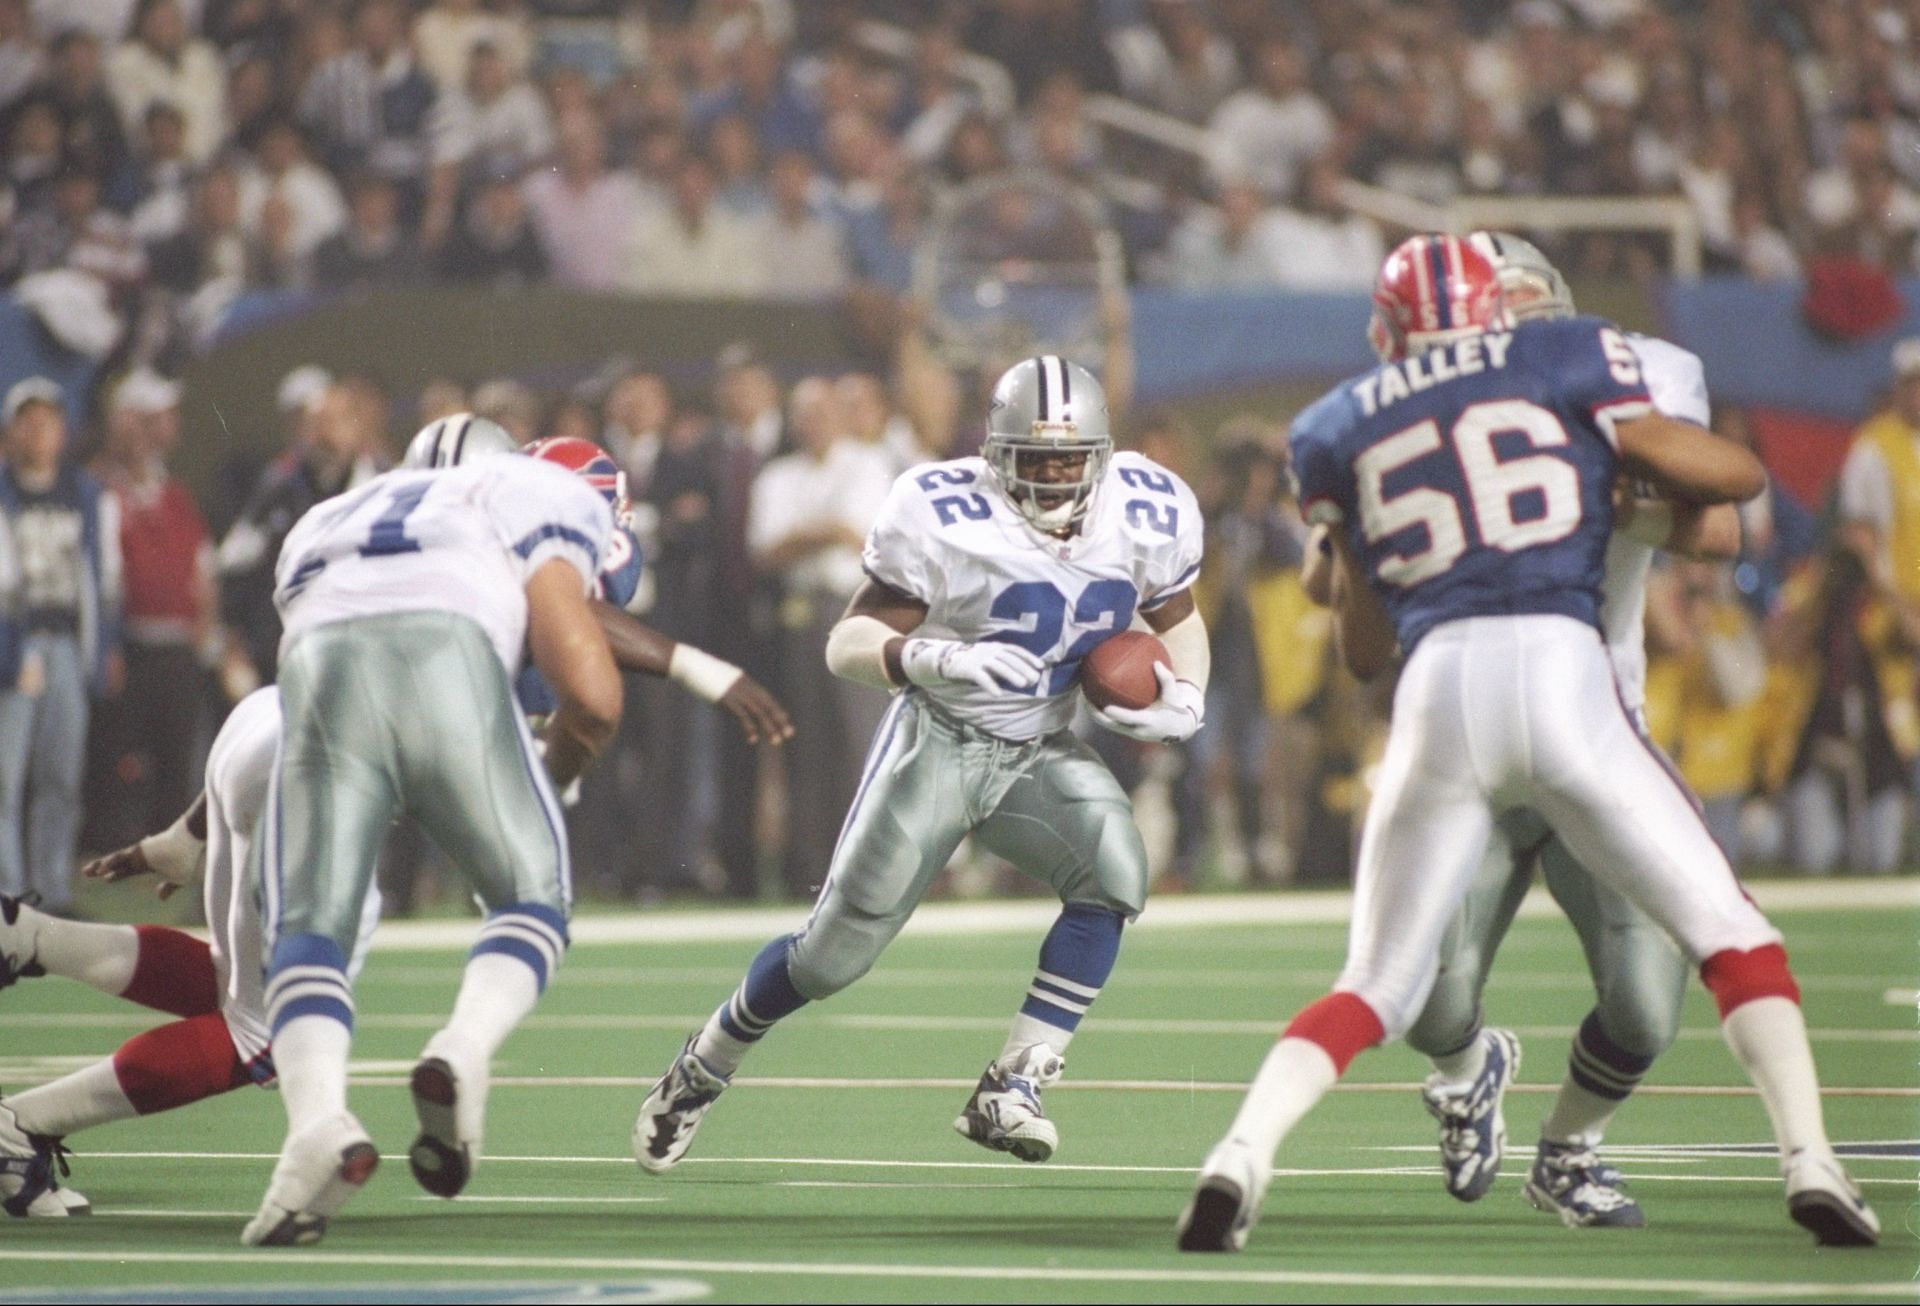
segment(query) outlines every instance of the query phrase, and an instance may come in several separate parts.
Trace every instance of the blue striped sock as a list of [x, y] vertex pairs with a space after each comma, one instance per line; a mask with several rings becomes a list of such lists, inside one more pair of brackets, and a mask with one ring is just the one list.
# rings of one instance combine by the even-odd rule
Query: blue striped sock
[[1041, 948], [1038, 970], [1021, 1009], [1021, 1015], [1071, 1034], [1105, 984], [1117, 959], [1125, 917], [1106, 908], [1085, 904], [1067, 904], [1050, 930]]
[[1636, 1055], [1620, 1047], [1606, 1032], [1596, 1009], [1588, 1014], [1576, 1034], [1569, 1060], [1569, 1076], [1576, 1085], [1598, 1097], [1616, 1102], [1624, 1101], [1638, 1085], [1653, 1063], [1654, 1058]]
[[746, 976], [732, 997], [716, 1012], [716, 1020], [727, 1035], [743, 1043], [757, 1042], [776, 1022], [797, 1010], [808, 1001], [793, 985], [788, 968], [788, 953], [795, 939], [789, 935], [777, 938], [764, 947], [751, 964]]
[[354, 1009], [351, 987], [346, 975], [347, 959], [341, 946], [329, 936], [307, 933], [284, 935], [274, 945], [267, 971], [266, 1000], [271, 1028], [277, 1036], [287, 1023], [303, 1016], [317, 1016], [334, 1020], [351, 1032], [354, 1024]]

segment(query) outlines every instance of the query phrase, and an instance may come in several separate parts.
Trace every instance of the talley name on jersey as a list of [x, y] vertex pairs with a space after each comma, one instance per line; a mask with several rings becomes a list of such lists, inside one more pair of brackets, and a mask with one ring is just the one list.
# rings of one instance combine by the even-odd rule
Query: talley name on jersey
[[1561, 614], [1600, 627], [1600, 586], [1613, 517], [1614, 424], [1652, 410], [1639, 357], [1619, 330], [1596, 318], [1577, 317], [1524, 324], [1515, 329], [1466, 337], [1343, 383], [1300, 415], [1289, 438], [1303, 506], [1311, 519], [1344, 523], [1395, 624], [1401, 647], [1409, 654], [1425, 632], [1444, 621], [1486, 615]]
[[897, 479], [868, 537], [863, 564], [876, 581], [928, 604], [925, 634], [974, 642], [1002, 640], [1026, 648], [1048, 664], [1049, 672], [1032, 694], [987, 694], [972, 686], [945, 686], [925, 691], [951, 715], [1003, 739], [1028, 740], [1066, 728], [1072, 719], [1080, 662], [1098, 643], [1191, 586], [1199, 572], [1204, 524], [1192, 491], [1177, 475], [1136, 453], [1115, 453], [1075, 536], [1062, 540], [1035, 530], [994, 485], [985, 460], [975, 457], [917, 467]]

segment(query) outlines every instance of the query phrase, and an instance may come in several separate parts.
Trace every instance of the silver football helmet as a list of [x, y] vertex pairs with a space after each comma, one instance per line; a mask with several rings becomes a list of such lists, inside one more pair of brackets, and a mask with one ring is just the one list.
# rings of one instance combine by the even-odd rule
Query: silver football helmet
[[401, 467], [409, 469], [430, 469], [460, 466], [485, 456], [518, 452], [519, 445], [512, 435], [496, 422], [464, 412], [439, 419], [423, 427], [411, 441], [401, 461]]
[[[983, 455], [999, 488], [1030, 523], [1044, 532], [1059, 532], [1082, 520], [1107, 469], [1113, 449], [1108, 408], [1103, 386], [1088, 369], [1052, 354], [1022, 360], [1004, 373], [994, 388], [989, 409]], [[1062, 455], [1079, 455], [1078, 478], [1054, 479], [1038, 476], [1042, 460], [1055, 461]]]
[[1569, 317], [1576, 313], [1572, 293], [1563, 275], [1539, 248], [1523, 238], [1509, 233], [1479, 230], [1468, 237], [1468, 241], [1491, 261], [1497, 271], [1504, 301], [1509, 312], [1519, 321]]

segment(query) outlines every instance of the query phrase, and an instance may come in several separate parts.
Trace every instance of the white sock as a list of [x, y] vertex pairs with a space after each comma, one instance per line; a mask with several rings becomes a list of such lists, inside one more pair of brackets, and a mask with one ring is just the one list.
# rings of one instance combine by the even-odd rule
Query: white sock
[[120, 996], [131, 982], [139, 954], [139, 937], [133, 926], [70, 921], [23, 906], [21, 920], [34, 921], [33, 957], [50, 974], [76, 980], [111, 996]]
[[330, 1016], [305, 1014], [288, 1021], [273, 1038], [272, 1056], [291, 1134], [346, 1110], [346, 1081], [352, 1034], [346, 1025]]
[[1464, 1047], [1453, 1053], [1431, 1058], [1431, 1063], [1442, 1081], [1449, 1086], [1465, 1086], [1471, 1084], [1479, 1075], [1484, 1067], [1488, 1045], [1483, 1034], [1478, 1034]]
[[1269, 1164], [1286, 1134], [1335, 1083], [1340, 1075], [1329, 1055], [1317, 1044], [1303, 1038], [1283, 1037], [1267, 1055], [1229, 1131], [1228, 1138], [1245, 1144]]
[[95, 1126], [131, 1118], [139, 1114], [121, 1087], [112, 1058], [104, 1059], [56, 1080], [8, 1096], [7, 1105], [13, 1109], [21, 1128], [30, 1133], [61, 1137]]
[[1036, 1044], [1047, 1044], [1056, 1055], [1063, 1057], [1075, 1031], [1064, 1029], [1021, 1012], [1016, 1015], [998, 1060], [1006, 1063], [1019, 1053]]
[[432, 1042], [449, 1039], [489, 1061], [508, 1036], [531, 1011], [540, 997], [539, 981], [534, 971], [518, 958], [498, 952], [483, 952], [469, 958], [454, 1009], [446, 1027]]
[[1794, 1152], [1808, 1148], [1831, 1151], [1822, 1114], [1817, 1077], [1800, 1006], [1788, 998], [1771, 995], [1743, 1003], [1723, 1019], [1722, 1032], [1729, 1046], [1757, 1088], [1769, 1114], [1783, 1160]]
[[1588, 1149], [1597, 1148], [1604, 1137], [1605, 1129], [1625, 1100], [1601, 1097], [1584, 1088], [1569, 1075], [1564, 1081], [1548, 1117], [1542, 1122], [1541, 1133], [1543, 1140]]
[[726, 1031], [719, 1017], [724, 1007], [716, 1010], [693, 1040], [693, 1050], [696, 1056], [713, 1070], [730, 1078], [738, 1069], [747, 1054], [755, 1044], [735, 1037]]

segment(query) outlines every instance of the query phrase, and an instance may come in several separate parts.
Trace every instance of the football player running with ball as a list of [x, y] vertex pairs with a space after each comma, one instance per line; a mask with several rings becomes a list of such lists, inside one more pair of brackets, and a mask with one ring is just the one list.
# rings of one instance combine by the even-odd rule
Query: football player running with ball
[[1657, 921], [1697, 966], [1720, 1011], [1725, 1040], [1760, 1092], [1780, 1147], [1790, 1215], [1828, 1245], [1871, 1245], [1880, 1229], [1829, 1145], [1805, 1023], [1779, 934], [1747, 897], [1695, 809], [1622, 706], [1600, 624], [1600, 587], [1621, 471], [1684, 503], [1741, 502], [1764, 489], [1765, 472], [1750, 452], [1654, 409], [1635, 349], [1609, 324], [1581, 316], [1512, 324], [1493, 262], [1462, 238], [1419, 235], [1390, 254], [1378, 280], [1372, 338], [1383, 365], [1338, 387], [1296, 419], [1290, 441], [1304, 512], [1330, 529], [1337, 566], [1376, 592], [1405, 654], [1386, 752], [1360, 841], [1348, 958], [1332, 992], [1300, 1011], [1265, 1060], [1227, 1135], [1206, 1158], [1194, 1198], [1178, 1222], [1185, 1251], [1239, 1251], [1261, 1209], [1278, 1144], [1365, 1048], [1409, 1031], [1433, 987], [1443, 936], [1470, 889], [1497, 818], [1521, 808], [1537, 812], [1584, 867]]
[[844, 988], [869, 971], [966, 835], [1058, 892], [1064, 906], [1040, 948], [1039, 966], [1001, 1052], [987, 1068], [954, 1127], [972, 1141], [1034, 1163], [1051, 1158], [1060, 1140], [1041, 1103], [1042, 1090], [1061, 1076], [1068, 1042], [1113, 969], [1124, 925], [1142, 910], [1149, 885], [1145, 853], [1126, 793], [1093, 751], [1070, 733], [1081, 661], [1102, 641], [1141, 620], [1162, 638], [1173, 664], [1156, 668], [1161, 697], [1143, 709], [1094, 711], [1103, 726], [1148, 742], [1186, 739], [1200, 728], [1210, 659], [1206, 631], [1189, 592], [1201, 562], [1202, 521], [1192, 492], [1177, 476], [1135, 453], [1113, 453], [1104, 390], [1087, 369], [1046, 355], [1011, 367], [994, 389], [983, 456], [921, 466], [897, 480], [865, 545], [867, 580], [830, 636], [825, 657], [836, 675], [898, 693], [878, 732], [815, 910], [802, 930], [773, 940], [755, 957], [738, 989], [690, 1039], [643, 1104], [632, 1136], [637, 1160], [650, 1173], [671, 1169], [686, 1153], [695, 1131], [746, 1055], [777, 1021]]

